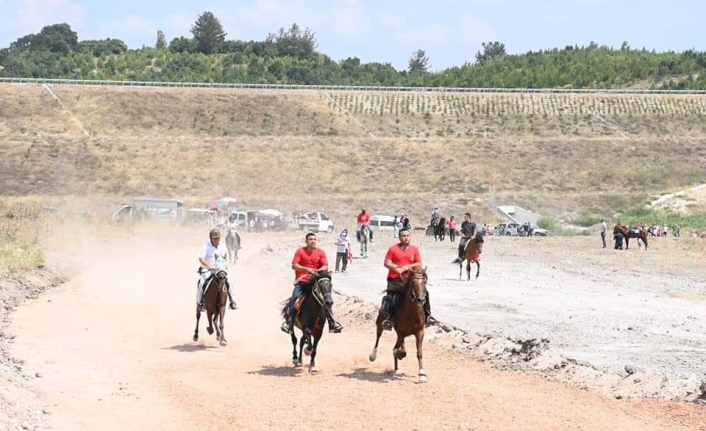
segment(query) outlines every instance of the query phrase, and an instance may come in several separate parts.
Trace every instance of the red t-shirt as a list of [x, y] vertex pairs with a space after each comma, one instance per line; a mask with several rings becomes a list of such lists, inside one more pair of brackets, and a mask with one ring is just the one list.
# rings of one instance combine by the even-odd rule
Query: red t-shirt
[[457, 223], [457, 221], [456, 220], [452, 220], [448, 222], [448, 225], [449, 229], [453, 230], [456, 229]]
[[366, 224], [370, 222], [370, 214], [366, 212], [367, 213], [360, 213], [357, 217], [357, 219], [358, 223], [362, 224]]
[[[328, 265], [326, 254], [322, 249], [317, 248], [312, 251], [309, 251], [306, 246], [300, 248], [296, 251], [292, 262], [308, 268], [319, 269]], [[299, 280], [305, 282], [309, 282], [312, 275], [305, 272], [295, 271], [295, 280]]]
[[[400, 247], [400, 244], [395, 244], [389, 248], [385, 258], [385, 262], [390, 261], [399, 266], [403, 266], [422, 262], [419, 250], [416, 246], [410, 245], [404, 250]], [[388, 278], [401, 278], [400, 274], [395, 270], [389, 269]]]

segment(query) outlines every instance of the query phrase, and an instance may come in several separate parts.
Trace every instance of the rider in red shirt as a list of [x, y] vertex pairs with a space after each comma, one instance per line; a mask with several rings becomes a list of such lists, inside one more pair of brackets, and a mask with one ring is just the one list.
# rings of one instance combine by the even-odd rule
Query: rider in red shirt
[[370, 242], [373, 243], [373, 231], [370, 227], [370, 220], [371, 218], [369, 213], [367, 213], [365, 208], [362, 208], [361, 213], [358, 214], [357, 219], [358, 227], [356, 233], [357, 239], [359, 243], [361, 240], [362, 225], [368, 225], [370, 236]]
[[[399, 231], [399, 243], [394, 245], [389, 248], [384, 260], [384, 266], [388, 269], [387, 284], [387, 295], [383, 298], [380, 312], [385, 316], [382, 325], [383, 329], [388, 330], [392, 330], [392, 305], [400, 304], [403, 298], [404, 293], [402, 289], [404, 282], [402, 275], [404, 272], [422, 266], [422, 259], [418, 248], [410, 244], [411, 238], [411, 234], [409, 230], [404, 228]], [[423, 308], [427, 317], [427, 323], [434, 323], [435, 319], [431, 315], [429, 297], [429, 293], [427, 290], [427, 298]]]
[[[328, 270], [328, 263], [326, 255], [324, 251], [317, 247], [317, 239], [315, 233], [308, 233], [306, 236], [306, 246], [300, 248], [296, 251], [292, 261], [292, 268], [295, 272], [295, 278], [294, 287], [289, 305], [290, 306], [289, 319], [282, 324], [281, 329], [283, 332], [292, 333], [294, 325], [294, 304], [304, 291], [309, 291], [313, 288], [312, 275], [322, 270]], [[332, 310], [326, 306], [326, 316], [329, 326], [329, 332], [340, 333], [343, 328], [342, 325], [334, 320]]]

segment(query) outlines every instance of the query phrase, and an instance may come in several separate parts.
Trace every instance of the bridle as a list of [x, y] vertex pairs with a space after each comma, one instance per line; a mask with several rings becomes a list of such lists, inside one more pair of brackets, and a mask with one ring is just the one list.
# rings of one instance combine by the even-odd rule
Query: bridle
[[400, 275], [405, 281], [407, 288], [408, 293], [413, 302], [418, 302], [417, 292], [413, 287], [413, 283], [416, 281], [420, 281], [424, 283], [424, 295], [420, 298], [422, 306], [426, 301], [426, 285], [428, 278], [426, 274], [413, 272], [411, 276], [405, 276], [405, 274], [409, 274], [411, 272], [407, 271]]
[[323, 280], [331, 281], [330, 277], [321, 277], [315, 282], [312, 289], [312, 293], [314, 297], [321, 307], [325, 307], [325, 303], [330, 298], [332, 303], [332, 293], [330, 292], [324, 294], [321, 289], [320, 284]]

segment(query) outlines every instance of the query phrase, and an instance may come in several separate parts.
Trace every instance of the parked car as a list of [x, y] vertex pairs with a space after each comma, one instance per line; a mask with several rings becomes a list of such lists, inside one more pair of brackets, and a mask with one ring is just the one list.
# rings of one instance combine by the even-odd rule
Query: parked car
[[394, 216], [375, 215], [371, 217], [370, 224], [371, 228], [376, 231], [381, 230], [379, 231], [387, 230], [391, 231], [394, 230], [395, 218]]
[[518, 229], [521, 225], [518, 223], [501, 223], [497, 225], [492, 229], [492, 235], [514, 236], [518, 236]]
[[116, 220], [122, 220], [127, 219], [138, 220], [148, 218], [153, 218], [165, 221], [174, 221], [183, 217], [183, 203], [179, 200], [169, 199], [137, 198], [130, 204], [124, 205], [111, 216]]
[[332, 233], [334, 230], [334, 223], [327, 215], [319, 212], [312, 212], [304, 214], [298, 218], [297, 222], [301, 230], [308, 230], [314, 232], [323, 232]]

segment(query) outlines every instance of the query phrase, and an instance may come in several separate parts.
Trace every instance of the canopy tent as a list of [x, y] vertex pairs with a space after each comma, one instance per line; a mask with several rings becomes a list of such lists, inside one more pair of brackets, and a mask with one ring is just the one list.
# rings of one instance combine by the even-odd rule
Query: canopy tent
[[266, 210], [261, 210], [257, 211], [258, 213], [275, 217], [281, 217], [282, 215], [282, 213], [276, 210], [272, 209], [264, 209]]
[[207, 209], [227, 209], [228, 207], [236, 205], [238, 201], [236, 198], [225, 197], [217, 200], [211, 200], [207, 205]]

